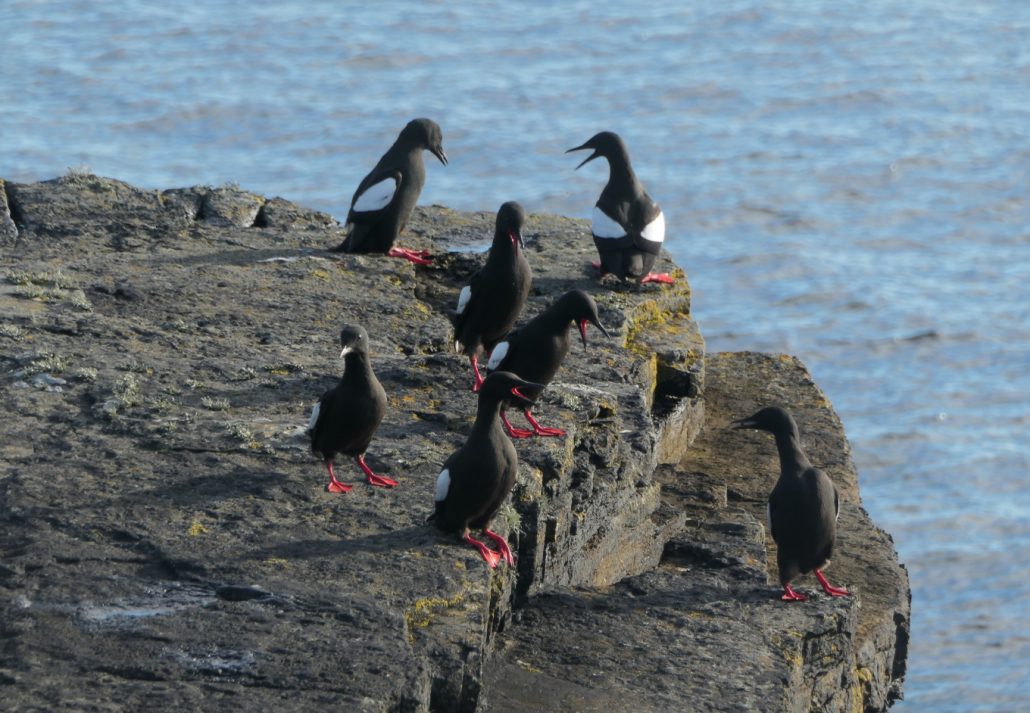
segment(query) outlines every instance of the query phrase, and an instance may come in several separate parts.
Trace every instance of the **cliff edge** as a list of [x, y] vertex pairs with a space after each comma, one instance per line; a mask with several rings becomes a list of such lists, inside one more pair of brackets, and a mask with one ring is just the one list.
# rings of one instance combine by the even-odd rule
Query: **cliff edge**
[[[535, 280], [525, 318], [576, 286], [594, 293], [611, 340], [593, 332], [587, 350], [577, 343], [535, 411], [542, 422], [567, 429], [567, 437], [519, 442], [519, 480], [495, 527], [510, 536], [518, 567], [491, 572], [472, 549], [426, 525], [440, 464], [466, 437], [476, 408], [467, 361], [451, 352], [448, 311], [490, 242], [494, 214], [418, 208], [403, 242], [438, 256], [429, 270], [384, 257], [328, 254], [341, 229], [331, 216], [231, 186], [150, 191], [88, 174], [30, 184], [0, 183], [0, 382], [7, 411], [0, 455], [0, 685], [10, 710], [170, 710], [527, 711], [653, 710], [882, 711], [901, 695], [909, 627], [909, 587], [890, 540], [862, 510], [856, 473], [839, 418], [801, 364], [791, 356], [709, 353], [690, 313], [690, 288], [683, 272], [663, 258], [679, 283], [640, 289], [601, 287], [587, 265], [594, 252], [585, 221], [532, 214], [525, 230]], [[841, 493], [840, 539], [830, 577], [855, 595], [789, 605], [779, 601], [763, 512], [778, 467], [772, 439], [727, 429], [727, 424], [773, 400], [793, 408], [810, 458], [831, 476]], [[391, 405], [367, 456], [372, 468], [401, 482], [394, 490], [372, 489], [343, 458], [336, 473], [356, 487], [344, 496], [324, 492], [324, 470], [303, 433], [311, 406], [340, 376], [338, 328], [351, 321], [369, 329], [373, 364]]]

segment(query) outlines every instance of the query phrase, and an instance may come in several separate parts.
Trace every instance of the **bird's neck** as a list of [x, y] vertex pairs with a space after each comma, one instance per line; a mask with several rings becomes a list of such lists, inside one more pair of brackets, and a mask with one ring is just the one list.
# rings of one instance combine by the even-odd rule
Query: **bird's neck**
[[499, 401], [492, 400], [486, 401], [481, 400], [477, 411], [477, 415], [472, 430], [473, 434], [485, 435], [496, 429], [500, 429], [500, 419], [499, 417], [501, 405]]
[[628, 154], [623, 151], [619, 151], [607, 157], [609, 166], [609, 173], [608, 188], [621, 191], [628, 190], [635, 194], [643, 190], [633, 170]]
[[344, 358], [344, 376], [354, 378], [361, 376], [367, 376], [373, 374], [368, 354], [362, 351], [351, 351]]
[[388, 156], [392, 159], [398, 159], [404, 157], [408, 157], [415, 162], [421, 160], [424, 147], [416, 143], [404, 142], [399, 138], [390, 148], [384, 156]]
[[801, 446], [799, 435], [792, 433], [776, 433], [775, 438], [781, 466], [781, 473], [799, 473], [812, 466]]
[[495, 260], [507, 263], [517, 260], [518, 252], [516, 245], [512, 243], [510, 236], [503, 231], [495, 235], [488, 260]]

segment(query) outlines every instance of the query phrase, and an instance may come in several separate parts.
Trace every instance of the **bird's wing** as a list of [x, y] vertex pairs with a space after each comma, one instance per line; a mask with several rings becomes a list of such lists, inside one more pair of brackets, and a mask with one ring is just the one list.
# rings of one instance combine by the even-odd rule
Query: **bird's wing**
[[658, 205], [645, 194], [642, 200], [634, 204], [631, 214], [631, 233], [634, 245], [637, 249], [654, 254], [659, 252], [664, 241], [666, 229], [664, 215]]
[[317, 429], [319, 422], [324, 422], [328, 417], [332, 410], [332, 401], [329, 397], [335, 387], [326, 390], [319, 399], [313, 408], [309, 419], [308, 430], [313, 432]]
[[[455, 329], [455, 337], [456, 341], [460, 339], [461, 333], [465, 322], [468, 316], [473, 310], [476, 303], [477, 294], [481, 280], [481, 272], [477, 271], [471, 278], [469, 284], [463, 288], [459, 294], [458, 305], [459, 309], [455, 311], [452, 318]], [[459, 347], [456, 351], [460, 351]]]
[[321, 401], [315, 403], [310, 416], [307, 428], [307, 431], [311, 432], [314, 431], [316, 425], [319, 417], [321, 406]]
[[434, 501], [439, 502], [446, 500], [450, 487], [450, 476], [449, 469], [445, 467], [441, 471], [438, 476], [436, 484], [435, 494]]
[[519, 331], [513, 330], [500, 341], [495, 346], [491, 353], [487, 366], [488, 371], [495, 371], [500, 370], [506, 358], [517, 350], [518, 344], [517, 335]]
[[400, 183], [400, 174], [386, 177], [364, 188], [359, 187], [352, 200], [351, 211], [355, 213], [364, 213], [380, 211], [387, 207], [392, 200]]
[[463, 313], [465, 310], [471, 297], [471, 286], [467, 285], [461, 289], [458, 298], [455, 313], [459, 315]]
[[771, 496], [770, 496], [767, 507], [767, 517], [769, 530], [775, 542], [778, 537], [778, 529], [777, 525], [778, 521], [778, 510], [775, 499]]
[[595, 205], [592, 217], [592, 223], [591, 227], [592, 233], [595, 238], [607, 240], [617, 240], [626, 238], [628, 234], [627, 226], [614, 217], [610, 216], [599, 206]]
[[664, 214], [659, 210], [656, 216], [648, 223], [643, 228], [640, 234], [643, 239], [652, 242], [660, 243], [664, 242], [665, 236], [665, 223]]

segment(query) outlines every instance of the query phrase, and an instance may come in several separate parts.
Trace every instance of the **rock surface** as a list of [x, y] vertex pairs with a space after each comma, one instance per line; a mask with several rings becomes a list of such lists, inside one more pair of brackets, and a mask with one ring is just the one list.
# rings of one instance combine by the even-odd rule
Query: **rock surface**
[[[492, 236], [493, 215], [419, 208], [404, 245], [429, 248], [438, 256], [431, 270], [380, 257], [329, 254], [342, 236], [332, 216], [230, 187], [148, 191], [96, 176], [74, 175], [35, 184], [1, 183], [0, 367], [7, 413], [0, 478], [0, 687], [11, 710], [267, 709], [280, 710], [428, 711], [621, 709], [631, 699], [643, 710], [882, 710], [901, 693], [908, 628], [908, 586], [889, 539], [865, 515], [840, 423], [801, 365], [788, 357], [705, 355], [685, 276], [674, 288], [600, 286], [587, 265], [593, 251], [585, 221], [531, 215], [526, 231], [534, 281], [527, 317], [576, 286], [596, 294], [611, 341], [593, 333], [588, 350], [577, 346], [535, 410], [542, 423], [565, 427], [568, 437], [519, 443], [519, 483], [494, 528], [510, 535], [518, 570], [489, 571], [473, 550], [425, 525], [439, 466], [468, 433], [475, 407], [467, 361], [450, 352], [449, 310]], [[855, 598], [784, 606], [767, 580], [769, 555], [759, 515], [775, 473], [775, 449], [756, 435], [725, 431], [725, 423], [770, 397], [794, 407], [812, 460], [829, 472], [843, 493], [842, 537], [831, 576], [855, 589]], [[356, 487], [344, 497], [324, 492], [325, 473], [303, 434], [311, 404], [339, 377], [337, 331], [347, 321], [369, 329], [373, 363], [392, 406], [368, 452], [373, 468], [401, 482], [392, 492], [370, 488], [346, 459], [336, 471]]]

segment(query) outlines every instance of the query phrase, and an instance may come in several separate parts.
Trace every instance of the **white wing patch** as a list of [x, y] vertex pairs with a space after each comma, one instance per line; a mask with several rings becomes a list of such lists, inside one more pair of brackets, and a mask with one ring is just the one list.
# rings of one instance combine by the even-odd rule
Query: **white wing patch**
[[626, 230], [618, 223], [605, 214], [599, 207], [595, 206], [592, 218], [592, 234], [599, 238], [621, 238], [626, 236]]
[[507, 354], [509, 349], [509, 342], [504, 341], [497, 344], [492, 352], [491, 352], [487, 367], [490, 370], [496, 370], [500, 365]]
[[647, 241], [660, 243], [664, 241], [665, 235], [665, 221], [663, 212], [659, 212], [656, 218], [649, 223], [642, 231], [641, 236]]
[[446, 499], [449, 491], [450, 481], [449, 469], [444, 469], [438, 476], [436, 485], [435, 502], [441, 502]]
[[391, 177], [379, 182], [371, 186], [358, 196], [352, 208], [355, 212], [365, 212], [381, 210], [389, 204], [395, 194], [398, 183], [395, 178]]
[[459, 294], [456, 312], [460, 315], [463, 313], [471, 297], [471, 286], [466, 286], [461, 289]]
[[319, 417], [321, 403], [319, 400], [314, 406], [311, 413], [308, 425], [307, 430], [310, 431], [314, 429]]

